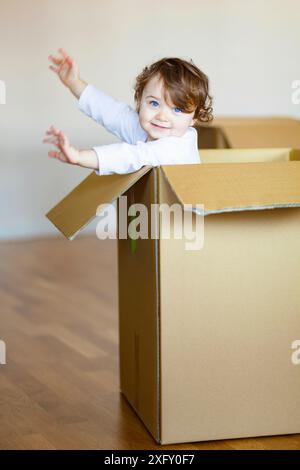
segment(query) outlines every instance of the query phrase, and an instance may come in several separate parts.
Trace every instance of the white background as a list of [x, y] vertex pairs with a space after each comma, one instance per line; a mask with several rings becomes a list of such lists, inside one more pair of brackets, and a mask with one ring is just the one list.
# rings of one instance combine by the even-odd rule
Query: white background
[[79, 63], [82, 77], [118, 99], [133, 105], [133, 91], [134, 79], [144, 66], [164, 56], [176, 56], [192, 60], [210, 77], [215, 115], [256, 116], [285, 116], [300, 117], [300, 104], [296, 105], [291, 102], [292, 82], [300, 78], [300, 2], [296, 0], [205, 0], [0, 0], [0, 79], [6, 82], [6, 105], [0, 105], [0, 239], [23, 238], [59, 234], [43, 215], [91, 171], [60, 163], [47, 157], [48, 146], [42, 143], [44, 132], [52, 124], [62, 128], [76, 147], [83, 148], [115, 142], [115, 138], [77, 110], [75, 98], [59, 83], [57, 77], [48, 69], [47, 56], [63, 46]]

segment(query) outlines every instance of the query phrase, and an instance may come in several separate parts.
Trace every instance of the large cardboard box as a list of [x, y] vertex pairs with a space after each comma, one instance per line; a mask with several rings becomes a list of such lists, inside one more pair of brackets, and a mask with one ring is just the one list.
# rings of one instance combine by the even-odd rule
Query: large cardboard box
[[[134, 250], [130, 238], [118, 239], [119, 324], [120, 354], [120, 385], [121, 391], [157, 442], [161, 444], [295, 433], [300, 433], [300, 366], [292, 360], [296, 342], [300, 335], [300, 151], [289, 149], [201, 151], [203, 164], [170, 165], [153, 168], [147, 167], [127, 175], [98, 176], [93, 172], [46, 215], [69, 240], [93, 218], [99, 205], [117, 199], [123, 194], [128, 196], [128, 201], [145, 204], [149, 208], [152, 203], [182, 204], [204, 205], [204, 244], [201, 250], [187, 250], [185, 237], [177, 239], [174, 235], [178, 219], [172, 219], [171, 239], [159, 238], [138, 239]], [[163, 219], [158, 210], [155, 221], [155, 232], [161, 236]], [[202, 214], [192, 211], [194, 222]]]
[[215, 118], [212, 123], [196, 127], [198, 134], [198, 147], [203, 149], [224, 148], [270, 148], [289, 147], [300, 148], [300, 121], [292, 118]]

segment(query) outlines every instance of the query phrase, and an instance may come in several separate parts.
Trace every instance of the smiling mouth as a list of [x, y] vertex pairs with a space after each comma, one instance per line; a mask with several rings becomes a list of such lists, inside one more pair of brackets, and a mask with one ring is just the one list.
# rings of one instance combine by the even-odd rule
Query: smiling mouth
[[167, 127], [159, 126], [153, 123], [151, 123], [154, 127], [162, 129], [170, 129]]

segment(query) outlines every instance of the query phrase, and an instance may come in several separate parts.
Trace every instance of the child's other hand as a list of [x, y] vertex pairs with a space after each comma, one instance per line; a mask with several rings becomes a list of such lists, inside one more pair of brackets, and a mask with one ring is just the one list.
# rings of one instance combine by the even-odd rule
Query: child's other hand
[[43, 140], [44, 143], [49, 143], [53, 144], [57, 147], [57, 151], [49, 151], [48, 154], [49, 157], [55, 158], [65, 163], [74, 164], [78, 164], [80, 152], [78, 150], [71, 146], [68, 139], [64, 133], [58, 129], [51, 126], [47, 132], [46, 131], [46, 136]]
[[80, 80], [78, 67], [74, 60], [68, 55], [64, 49], [60, 48], [59, 50], [59, 55], [55, 56], [51, 55], [48, 58], [51, 63], [53, 63], [49, 67], [53, 72], [57, 74], [64, 85], [70, 88]]

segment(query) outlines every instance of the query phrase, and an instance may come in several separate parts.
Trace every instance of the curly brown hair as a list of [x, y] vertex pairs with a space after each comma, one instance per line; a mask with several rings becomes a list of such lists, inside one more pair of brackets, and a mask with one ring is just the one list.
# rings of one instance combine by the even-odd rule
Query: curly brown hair
[[190, 113], [195, 111], [194, 118], [194, 125], [198, 125], [202, 122], [207, 122], [213, 120], [212, 109], [212, 98], [209, 93], [209, 78], [197, 67], [196, 67], [192, 60], [188, 61], [179, 58], [165, 57], [149, 66], [146, 66], [137, 77], [134, 89], [134, 99], [136, 103], [137, 112], [139, 112], [143, 90], [148, 82], [155, 76], [161, 76], [165, 90], [164, 97], [167, 102], [167, 93], [168, 93], [174, 105], [180, 108], [183, 112]]

